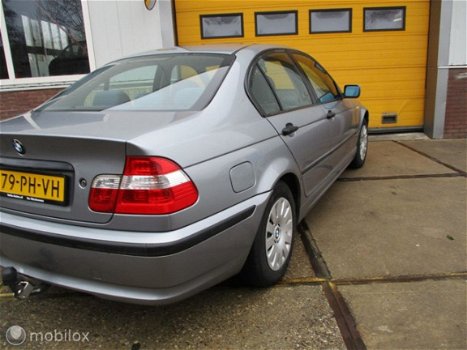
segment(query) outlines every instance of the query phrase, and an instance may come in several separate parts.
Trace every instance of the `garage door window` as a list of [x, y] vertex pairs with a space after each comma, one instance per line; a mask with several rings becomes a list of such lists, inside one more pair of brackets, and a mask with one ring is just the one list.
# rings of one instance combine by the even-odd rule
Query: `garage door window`
[[332, 9], [328, 10], [310, 10], [310, 34], [319, 33], [325, 33], [348, 32], [352, 31], [352, 9]]
[[290, 35], [297, 34], [298, 30], [297, 23], [297, 11], [292, 11], [288, 12], [259, 12], [255, 13], [256, 36], [277, 35]]
[[380, 31], [401, 30], [405, 30], [405, 7], [393, 7], [389, 8], [364, 8], [364, 31]]
[[221, 14], [219, 15], [201, 15], [201, 36], [203, 39], [216, 38], [243, 37], [243, 14]]

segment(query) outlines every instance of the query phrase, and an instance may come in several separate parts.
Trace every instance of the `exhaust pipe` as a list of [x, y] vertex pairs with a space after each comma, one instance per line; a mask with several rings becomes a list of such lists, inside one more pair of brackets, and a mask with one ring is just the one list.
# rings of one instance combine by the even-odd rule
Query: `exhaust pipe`
[[3, 284], [8, 286], [14, 294], [15, 297], [22, 300], [27, 299], [30, 295], [37, 294], [44, 292], [49, 286], [49, 285], [35, 279], [19, 274], [15, 268], [11, 267], [3, 268], [2, 275], [2, 280]]

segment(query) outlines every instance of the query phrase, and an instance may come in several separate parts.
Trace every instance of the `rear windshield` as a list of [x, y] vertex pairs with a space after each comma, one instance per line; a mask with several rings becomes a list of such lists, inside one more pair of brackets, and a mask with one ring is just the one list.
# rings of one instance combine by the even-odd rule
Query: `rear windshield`
[[40, 111], [99, 111], [108, 109], [113, 110], [161, 110], [165, 111], [180, 110], [201, 110], [210, 102], [225, 76], [234, 59], [234, 55], [178, 53], [176, 54], [164, 54], [124, 60], [102, 67], [71, 86], [58, 96], [41, 107]]

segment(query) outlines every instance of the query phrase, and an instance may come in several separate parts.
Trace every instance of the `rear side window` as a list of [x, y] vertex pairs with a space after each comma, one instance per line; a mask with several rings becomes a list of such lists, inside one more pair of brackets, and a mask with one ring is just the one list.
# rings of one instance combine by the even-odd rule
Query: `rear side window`
[[340, 98], [341, 96], [337, 86], [332, 78], [324, 69], [320, 64], [309, 57], [303, 55], [297, 54], [293, 54], [292, 56], [300, 67], [301, 67], [313, 88], [320, 103], [326, 103], [334, 101]]
[[278, 113], [281, 110], [275, 96], [264, 76], [257, 65], [253, 69], [250, 80], [249, 87], [249, 91], [258, 107], [261, 109], [264, 114], [269, 115]]
[[297, 70], [295, 65], [288, 55], [283, 53], [273, 53], [262, 58], [258, 61], [258, 65], [268, 81], [278, 99], [281, 109], [284, 111], [292, 110], [312, 104], [311, 97], [302, 78]]
[[40, 110], [55, 111], [99, 111], [108, 109], [117, 110], [201, 110], [209, 103], [218, 89], [234, 59], [234, 55], [214, 54], [193, 54], [177, 53], [148, 56], [121, 61], [91, 74], [87, 77], [73, 85], [63, 93], [43, 106]]

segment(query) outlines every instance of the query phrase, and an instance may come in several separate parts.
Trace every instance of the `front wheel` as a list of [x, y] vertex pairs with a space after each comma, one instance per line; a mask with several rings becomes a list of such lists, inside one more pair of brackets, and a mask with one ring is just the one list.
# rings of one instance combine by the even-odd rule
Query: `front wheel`
[[364, 164], [366, 159], [368, 148], [368, 124], [366, 120], [364, 120], [362, 125], [360, 129], [358, 142], [357, 145], [357, 151], [355, 156], [353, 160], [350, 165], [350, 167], [356, 169], [361, 168]]
[[269, 200], [264, 213], [254, 242], [248, 258], [242, 271], [242, 277], [248, 284], [256, 286], [264, 287], [273, 285], [283, 277], [287, 269], [290, 259], [292, 251], [295, 226], [295, 207], [292, 194], [288, 186], [284, 182], [279, 182], [276, 186]]

